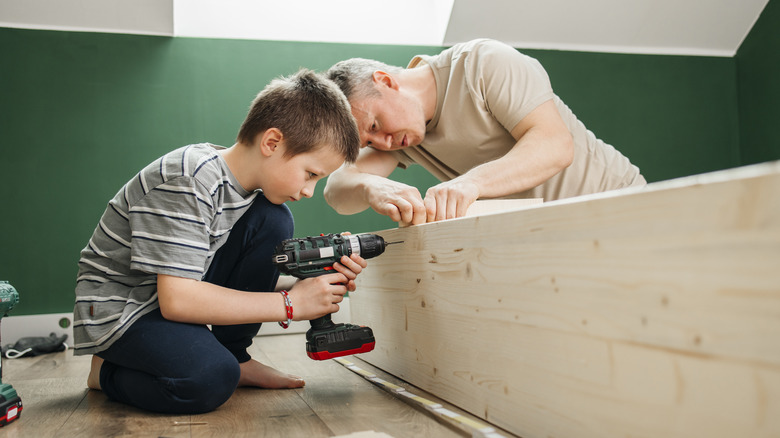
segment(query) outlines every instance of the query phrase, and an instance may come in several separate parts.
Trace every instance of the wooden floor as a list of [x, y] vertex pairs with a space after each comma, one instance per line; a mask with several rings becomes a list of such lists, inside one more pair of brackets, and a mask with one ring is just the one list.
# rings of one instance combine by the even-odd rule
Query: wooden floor
[[[359, 436], [424, 437], [464, 437], [463, 432], [430, 414], [407, 404], [334, 361], [314, 361], [305, 356], [303, 335], [276, 335], [256, 338], [250, 352], [255, 359], [286, 372], [302, 376], [306, 381], [305, 388], [294, 390], [268, 390], [252, 388], [239, 388], [227, 402], [215, 411], [204, 415], [178, 416], [150, 413], [108, 400], [102, 392], [88, 390], [85, 384], [91, 357], [74, 357], [71, 350], [37, 357], [3, 361], [3, 382], [12, 384], [22, 399], [24, 406], [21, 418], [0, 430], [0, 437], [107, 437], [130, 436], [171, 437], [304, 437], [311, 438], [347, 435], [365, 432]], [[387, 375], [352, 356], [349, 360], [391, 382], [403, 384], [408, 390], [431, 400], [441, 400]]]

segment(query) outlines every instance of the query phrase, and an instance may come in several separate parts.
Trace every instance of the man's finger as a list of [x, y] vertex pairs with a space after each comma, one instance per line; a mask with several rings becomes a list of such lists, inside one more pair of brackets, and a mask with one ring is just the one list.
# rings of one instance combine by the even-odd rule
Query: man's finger
[[435, 220], [438, 221], [446, 219], [447, 217], [448, 200], [445, 193], [437, 192], [436, 199], [437, 206], [436, 211], [436, 215]]
[[464, 200], [460, 201], [462, 202], [458, 202], [457, 210], [456, 213], [456, 217], [464, 217], [466, 214], [473, 201], [471, 202]]
[[402, 216], [400, 211], [396, 205], [389, 203], [384, 206], [383, 210], [378, 211], [379, 213], [388, 216], [392, 220], [396, 222], [400, 222], [402, 220]]
[[426, 209], [426, 222], [432, 222], [435, 220], [436, 208], [436, 201], [435, 196], [430, 196], [426, 195], [424, 202]]

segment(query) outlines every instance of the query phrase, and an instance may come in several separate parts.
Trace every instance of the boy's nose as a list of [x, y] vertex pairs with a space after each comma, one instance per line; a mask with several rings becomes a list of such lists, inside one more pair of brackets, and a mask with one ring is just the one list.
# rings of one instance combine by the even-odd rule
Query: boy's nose
[[301, 195], [307, 198], [311, 198], [313, 195], [315, 184], [310, 184], [312, 185], [306, 185], [301, 191]]

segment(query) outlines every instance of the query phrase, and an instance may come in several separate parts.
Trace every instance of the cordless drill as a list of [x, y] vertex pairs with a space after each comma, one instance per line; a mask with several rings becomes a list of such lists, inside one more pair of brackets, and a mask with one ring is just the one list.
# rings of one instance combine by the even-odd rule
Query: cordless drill
[[[340, 260], [342, 256], [349, 256], [354, 253], [366, 259], [375, 257], [383, 253], [387, 245], [400, 242], [385, 243], [383, 237], [373, 234], [344, 235], [340, 234], [321, 234], [323, 235], [289, 239], [284, 241], [277, 246], [272, 261], [281, 272], [302, 279], [333, 273], [333, 264]], [[373, 351], [375, 340], [371, 328], [352, 324], [334, 324], [331, 319], [331, 313], [311, 321], [311, 327], [306, 334], [306, 345], [307, 355], [314, 360], [323, 360], [348, 355]]]
[[[0, 426], [4, 426], [20, 417], [23, 407], [22, 402], [15, 389], [9, 384], [2, 383], [2, 355], [0, 352]], [[15, 288], [6, 281], [0, 281], [0, 319], [5, 316], [8, 316], [8, 312], [19, 302], [19, 295]]]

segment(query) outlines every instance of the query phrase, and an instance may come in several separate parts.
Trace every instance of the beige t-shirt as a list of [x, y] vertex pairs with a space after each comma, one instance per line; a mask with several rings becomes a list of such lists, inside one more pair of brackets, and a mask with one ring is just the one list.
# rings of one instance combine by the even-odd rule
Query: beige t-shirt
[[638, 168], [613, 147], [596, 138], [559, 98], [553, 92], [547, 73], [538, 61], [520, 53], [513, 48], [497, 41], [482, 39], [456, 45], [436, 56], [418, 55], [410, 62], [408, 69], [428, 64], [432, 67], [437, 87], [437, 108], [434, 116], [426, 128], [426, 135], [421, 145], [393, 152], [403, 169], [413, 163], [420, 164], [441, 181], [453, 179], [476, 166], [499, 158], [506, 154], [516, 143], [510, 132], [522, 119], [542, 103], [553, 99], [563, 120], [574, 137], [575, 150], [572, 164], [536, 188], [510, 196], [512, 198], [543, 198], [548, 201], [646, 183]]

